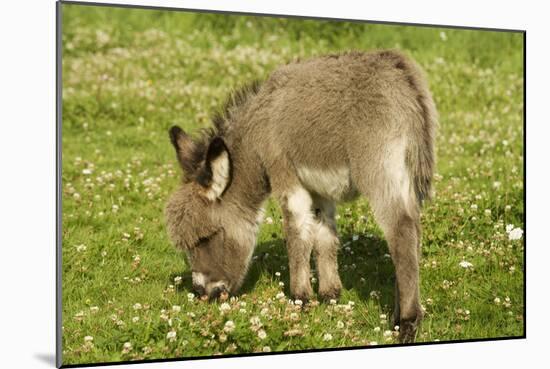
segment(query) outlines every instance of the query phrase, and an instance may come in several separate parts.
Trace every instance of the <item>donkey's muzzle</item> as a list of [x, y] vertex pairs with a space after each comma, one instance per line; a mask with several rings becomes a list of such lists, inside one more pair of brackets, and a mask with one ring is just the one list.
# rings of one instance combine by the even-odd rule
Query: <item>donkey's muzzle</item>
[[201, 296], [206, 295], [206, 291], [204, 286], [197, 284], [193, 284], [192, 289], [193, 287], [194, 292], [199, 296]]
[[219, 286], [217, 286], [212, 289], [209, 296], [211, 300], [215, 299], [219, 299], [222, 294], [226, 294], [228, 293], [227, 288], [223, 285]]

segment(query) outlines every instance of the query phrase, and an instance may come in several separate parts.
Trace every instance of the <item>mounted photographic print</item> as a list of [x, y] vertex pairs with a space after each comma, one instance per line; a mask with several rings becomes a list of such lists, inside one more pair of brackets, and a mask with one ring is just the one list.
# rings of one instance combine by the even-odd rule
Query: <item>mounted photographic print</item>
[[525, 338], [525, 210], [524, 31], [457, 28], [358, 21], [60, 2], [58, 11], [58, 365], [65, 366], [240, 356], [516, 338]]

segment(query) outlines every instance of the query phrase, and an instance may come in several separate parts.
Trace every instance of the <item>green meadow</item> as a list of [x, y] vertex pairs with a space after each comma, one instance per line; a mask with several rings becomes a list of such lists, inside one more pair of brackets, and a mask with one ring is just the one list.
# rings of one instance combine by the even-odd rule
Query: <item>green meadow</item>
[[64, 4], [63, 9], [62, 56], [62, 347], [64, 364], [287, 351], [320, 348], [397, 344], [397, 333], [391, 322], [394, 270], [383, 235], [373, 219], [366, 199], [338, 206], [338, 227], [342, 246], [338, 257], [344, 289], [338, 302], [297, 304], [289, 298], [289, 277], [280, 209], [276, 202], [268, 202], [253, 261], [241, 293], [225, 301], [205, 302], [192, 294], [189, 271], [182, 254], [172, 246], [166, 234], [164, 212], [167, 196], [179, 186], [182, 173], [167, 134], [170, 126], [176, 123], [192, 134], [211, 124], [210, 117], [223, 103], [229, 93], [252, 79], [264, 79], [278, 66], [299, 58], [350, 50], [398, 48], [414, 58], [425, 70], [440, 114], [434, 199], [424, 205], [421, 271], [421, 297], [426, 316], [418, 332], [417, 342], [445, 341], [518, 336], [524, 333], [524, 279], [523, 34], [517, 33], [225, 15], [84, 6]]

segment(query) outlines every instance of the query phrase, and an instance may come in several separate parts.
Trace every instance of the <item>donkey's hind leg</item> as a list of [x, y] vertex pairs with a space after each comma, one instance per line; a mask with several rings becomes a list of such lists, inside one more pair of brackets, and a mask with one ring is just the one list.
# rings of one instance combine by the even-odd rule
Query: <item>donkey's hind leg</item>
[[337, 255], [340, 244], [337, 235], [335, 216], [335, 206], [333, 201], [314, 196], [314, 206], [316, 214], [315, 235], [315, 243], [313, 247], [313, 251], [317, 267], [319, 280], [319, 295], [321, 300], [328, 301], [332, 299], [337, 299], [340, 295], [342, 284], [338, 272], [338, 268]]
[[419, 294], [419, 262], [418, 258], [419, 236], [419, 217], [416, 211], [411, 211], [398, 202], [383, 204], [375, 200], [374, 210], [375, 216], [385, 235], [396, 272], [396, 306], [398, 306], [400, 333], [399, 339], [403, 342], [413, 342], [416, 334], [416, 329], [423, 316]]
[[396, 151], [388, 153], [384, 165], [375, 172], [371, 171], [369, 176], [356, 178], [358, 189], [369, 198], [377, 222], [383, 230], [395, 268], [396, 276], [396, 313], [399, 317], [400, 334], [399, 338], [401, 342], [413, 342], [416, 334], [416, 329], [423, 316], [419, 294], [419, 256], [420, 234], [420, 217], [419, 206], [413, 192], [410, 187], [411, 182], [406, 168], [404, 155]]
[[423, 316], [423, 311], [420, 304], [419, 287], [419, 237], [420, 221], [418, 211], [415, 205], [411, 208], [406, 206], [406, 202], [399, 199], [385, 199], [379, 198], [372, 201], [376, 220], [383, 230], [395, 268], [396, 276], [396, 305], [398, 309], [400, 333], [400, 341], [405, 343], [414, 341], [417, 327]]

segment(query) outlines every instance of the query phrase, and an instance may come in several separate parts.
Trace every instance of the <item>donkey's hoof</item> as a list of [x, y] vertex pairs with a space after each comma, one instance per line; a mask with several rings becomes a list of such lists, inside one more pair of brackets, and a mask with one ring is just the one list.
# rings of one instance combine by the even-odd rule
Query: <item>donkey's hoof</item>
[[341, 294], [341, 288], [339, 287], [336, 287], [325, 290], [319, 291], [319, 299], [324, 302], [329, 302], [332, 300], [338, 300]]
[[399, 336], [398, 338], [400, 343], [404, 343], [405, 344], [410, 343], [414, 343], [416, 335], [417, 329], [417, 322], [414, 320], [401, 320], [399, 327]]
[[309, 302], [311, 298], [309, 295], [304, 295], [300, 294], [298, 295], [293, 295], [293, 298], [295, 302], [298, 301], [298, 304], [301, 300], [301, 305], [303, 306]]
[[303, 291], [302, 292], [292, 293], [291, 292], [291, 296], [294, 300], [298, 300], [301, 301], [304, 305], [308, 302], [310, 301], [312, 294], [311, 292]]

